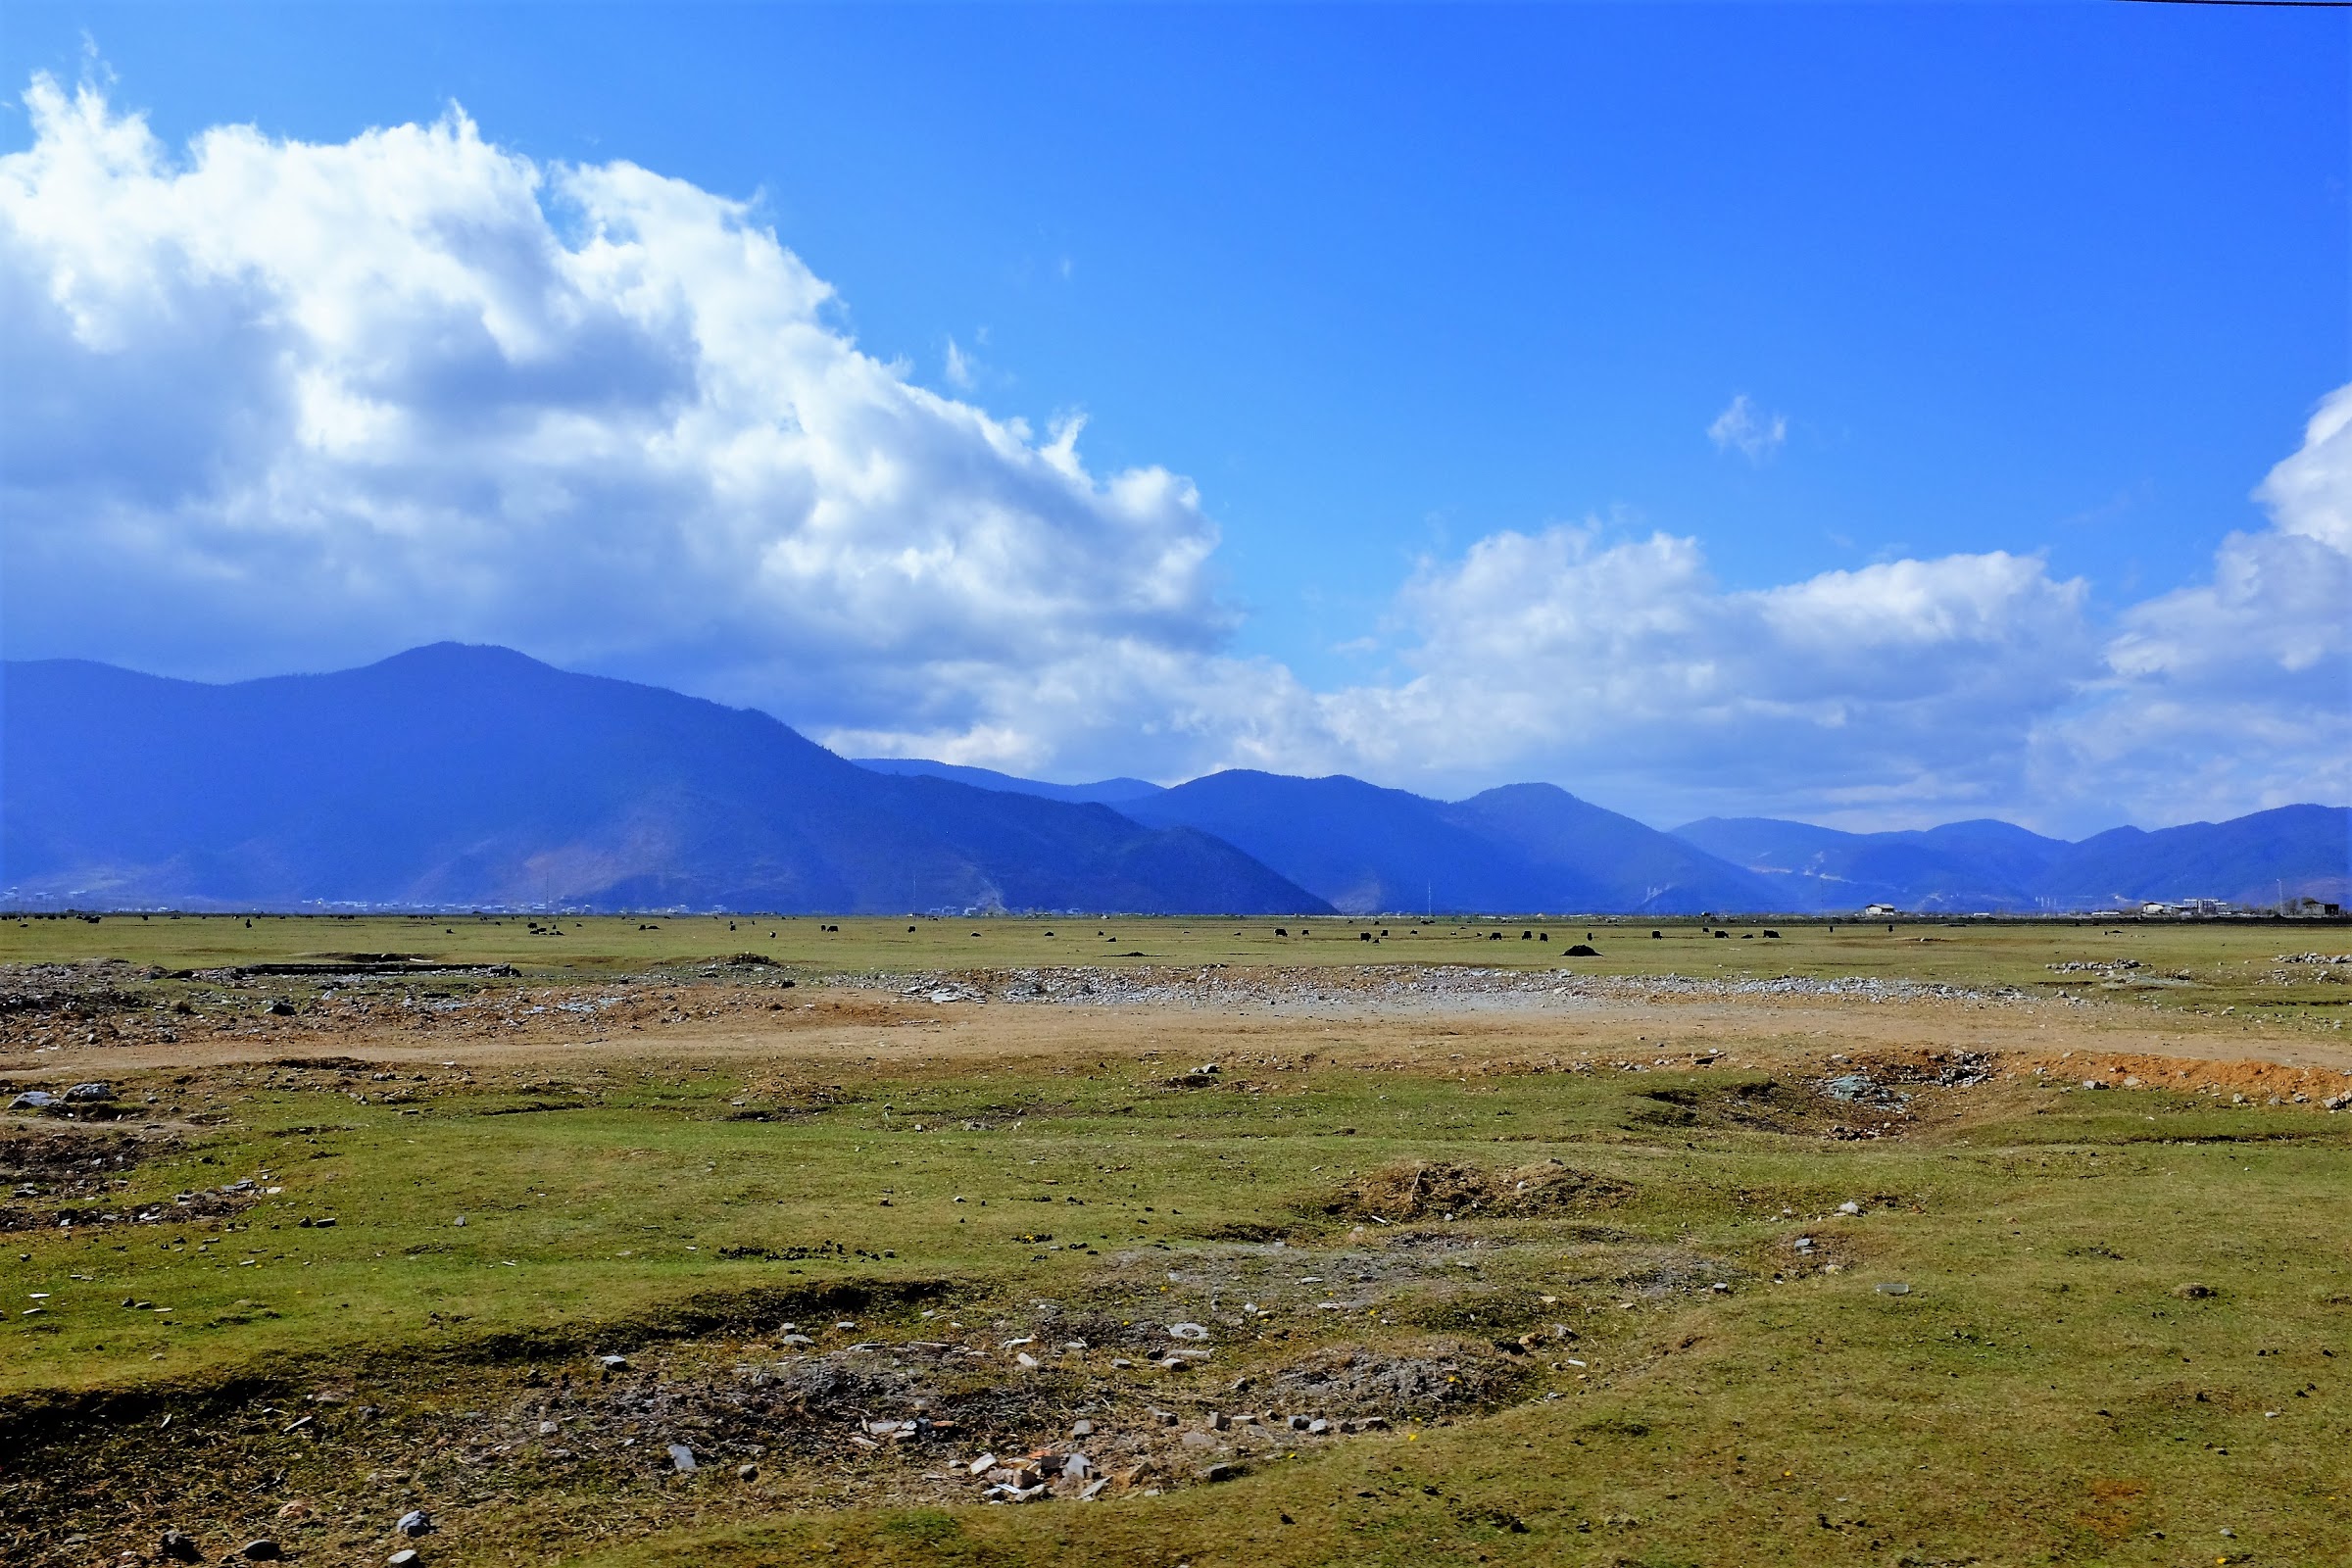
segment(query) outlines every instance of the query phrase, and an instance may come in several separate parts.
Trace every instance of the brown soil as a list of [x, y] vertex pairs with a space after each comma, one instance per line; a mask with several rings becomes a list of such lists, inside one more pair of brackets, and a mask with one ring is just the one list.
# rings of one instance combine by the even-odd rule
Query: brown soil
[[1334, 1215], [1394, 1220], [1465, 1215], [1533, 1215], [1585, 1207], [1602, 1207], [1631, 1196], [1631, 1186], [1570, 1167], [1555, 1158], [1511, 1169], [1483, 1170], [1452, 1162], [1397, 1161], [1370, 1172], [1342, 1188], [1326, 1210]]

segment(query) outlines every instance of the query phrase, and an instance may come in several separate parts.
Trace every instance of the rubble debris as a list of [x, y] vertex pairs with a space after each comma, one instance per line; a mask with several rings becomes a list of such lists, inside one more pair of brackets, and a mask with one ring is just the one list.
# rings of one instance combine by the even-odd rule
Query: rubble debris
[[1575, 1206], [1605, 1206], [1632, 1196], [1631, 1185], [1571, 1167], [1554, 1158], [1507, 1170], [1486, 1171], [1455, 1162], [1396, 1161], [1370, 1172], [1342, 1188], [1325, 1208], [1329, 1214], [1390, 1220], [1441, 1215], [1450, 1217], [1474, 1214], [1535, 1214]]

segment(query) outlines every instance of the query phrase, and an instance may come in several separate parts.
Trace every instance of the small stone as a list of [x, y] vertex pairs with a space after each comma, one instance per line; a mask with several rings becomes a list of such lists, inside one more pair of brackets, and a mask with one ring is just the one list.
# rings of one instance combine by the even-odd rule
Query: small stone
[[560, 1423], [554, 1420], [542, 1420], [537, 1427], [538, 1435], [544, 1437], [557, 1436], [561, 1430]]
[[737, 1467], [736, 1474], [738, 1480], [746, 1482], [756, 1480], [760, 1473], [758, 1465], [753, 1463], [745, 1463]]
[[71, 1086], [64, 1094], [65, 1101], [72, 1103], [83, 1103], [107, 1102], [117, 1098], [113, 1086], [104, 1082], [85, 1082]]
[[387, 1568], [412, 1568], [420, 1561], [420, 1552], [416, 1548], [410, 1547], [394, 1552], [387, 1560]]
[[1071, 1428], [1070, 1435], [1074, 1438], [1082, 1438], [1091, 1437], [1095, 1430], [1093, 1422], [1085, 1419], [1081, 1419], [1074, 1422]]
[[417, 1538], [432, 1532], [435, 1526], [431, 1516], [422, 1509], [415, 1509], [403, 1514], [396, 1522], [395, 1531], [412, 1539]]
[[1301, 1414], [1289, 1417], [1287, 1425], [1292, 1431], [1306, 1431], [1310, 1424], [1309, 1418]]
[[628, 1364], [625, 1357], [619, 1354], [606, 1354], [598, 1357], [600, 1365], [608, 1372], [623, 1370], [627, 1368]]
[[247, 1560], [258, 1561], [270, 1561], [281, 1559], [281, 1548], [275, 1541], [264, 1538], [251, 1541], [238, 1549], [238, 1555]]
[[1331, 1424], [1326, 1418], [1314, 1418], [1307, 1423], [1305, 1430], [1311, 1435], [1325, 1435], [1331, 1431]]
[[453, 1221], [453, 1225], [459, 1227], [464, 1227], [466, 1223], [466, 1216], [463, 1214], [455, 1216]]
[[1084, 1453], [1072, 1453], [1064, 1459], [1061, 1466], [1061, 1474], [1064, 1479], [1084, 1480], [1094, 1474], [1094, 1466]]
[[1837, 1211], [1841, 1214], [1850, 1215], [1858, 1215], [1861, 1211], [1861, 1204], [1854, 1200], [1848, 1200], [1839, 1204]]
[[193, 1563], [201, 1560], [202, 1552], [193, 1540], [174, 1529], [167, 1529], [162, 1535], [158, 1549], [159, 1555], [169, 1560], [184, 1563]]
[[1238, 1462], [1227, 1461], [1210, 1464], [1196, 1472], [1197, 1479], [1204, 1483], [1218, 1483], [1238, 1478], [1245, 1473], [1247, 1467]]
[[277, 1512], [276, 1517], [282, 1521], [300, 1521], [310, 1518], [314, 1511], [306, 1501], [296, 1500], [284, 1504]]
[[11, 1100], [9, 1109], [44, 1109], [60, 1103], [58, 1097], [47, 1092], [35, 1090], [19, 1094]]
[[698, 1467], [695, 1455], [687, 1445], [673, 1443], [667, 1446], [667, 1452], [675, 1473], [694, 1473]]
[[1230, 1416], [1221, 1412], [1211, 1412], [1205, 1418], [1205, 1425], [1209, 1430], [1218, 1431], [1228, 1430], [1232, 1424]]
[[1897, 1282], [1883, 1282], [1874, 1287], [1878, 1293], [1892, 1296], [1906, 1296], [1911, 1293], [1911, 1288], [1907, 1283]]
[[1204, 1326], [1197, 1323], [1183, 1322], [1168, 1325], [1169, 1337], [1182, 1341], [1195, 1342], [1206, 1341], [1209, 1337], [1209, 1330]]

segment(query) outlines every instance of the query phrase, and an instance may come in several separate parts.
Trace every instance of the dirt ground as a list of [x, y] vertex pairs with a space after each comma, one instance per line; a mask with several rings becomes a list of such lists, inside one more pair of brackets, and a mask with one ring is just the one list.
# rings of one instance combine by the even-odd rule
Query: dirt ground
[[184, 1012], [83, 1002], [79, 1017], [35, 1008], [0, 1013], [0, 1084], [24, 1085], [118, 1071], [215, 1066], [316, 1055], [396, 1064], [559, 1061], [577, 1064], [669, 1052], [715, 1058], [801, 1058], [945, 1071], [1084, 1059], [1089, 1052], [1378, 1069], [1430, 1066], [1433, 1050], [1463, 1073], [1531, 1071], [1584, 1064], [1671, 1071], [1700, 1065], [1777, 1067], [1826, 1063], [1838, 1054], [1936, 1052], [1998, 1055], [2002, 1071], [2120, 1081], [2126, 1078], [2292, 1100], [2352, 1073], [2352, 1040], [2224, 1017], [2016, 996], [1723, 995], [1629, 982], [1576, 985], [1498, 976], [1498, 984], [1401, 997], [1331, 977], [1269, 971], [1192, 988], [1179, 973], [1136, 987], [1150, 999], [1004, 1000], [986, 975], [790, 989], [632, 979], [586, 985], [515, 986], [438, 1005], [349, 994], [274, 1014], [248, 993]]
[[[823, 1113], [841, 1081], [1074, 1080], [1111, 1064], [1148, 1087], [1254, 1094], [1404, 1075], [1455, 1098], [1564, 1073], [1642, 1083], [1661, 1127], [1792, 1135], [1792, 1153], [1756, 1155], [1757, 1185], [1706, 1198], [1791, 1231], [1760, 1253], [1619, 1220], [1642, 1184], [1562, 1154], [1410, 1151], [1329, 1185], [1325, 1207], [1194, 1234], [1181, 1248], [1063, 1238], [1053, 1253], [1087, 1258], [1088, 1301], [1025, 1300], [1049, 1235], [995, 1281], [957, 1261], [927, 1280], [780, 1287], [729, 1318], [631, 1320], [452, 1361], [438, 1315], [349, 1375], [280, 1356], [270, 1369], [0, 1402], [0, 1424], [37, 1439], [40, 1464], [0, 1487], [0, 1518], [29, 1562], [75, 1564], [189, 1560], [170, 1531], [202, 1514], [207, 1561], [247, 1534], [317, 1561], [375, 1561], [413, 1545], [436, 1560], [559, 1560], [690, 1531], [841, 1512], [1184, 1494], [1274, 1461], [1338, 1455], [1674, 1376], [1699, 1337], [1646, 1325], [1758, 1289], [1841, 1280], [1869, 1249], [1795, 1205], [1805, 1152], [1957, 1128], [1988, 1098], [2007, 1115], [2037, 1082], [2084, 1096], [2144, 1089], [2324, 1126], [2352, 1111], [2352, 1043], [2310, 1027], [1991, 987], [1704, 982], [1457, 969], [969, 970], [795, 984], [760, 973], [538, 981], [511, 975], [172, 978], [81, 963], [17, 969], [0, 981], [0, 1097], [123, 1079], [146, 1093], [11, 1117], [0, 1159], [22, 1184], [5, 1229], [98, 1244], [183, 1227], [219, 1258], [300, 1245], [249, 1237], [272, 1185], [217, 1182], [159, 1216], [108, 1197], [145, 1162], [187, 1156], [256, 1093], [333, 1094], [378, 1110], [427, 1096], [548, 1096], [520, 1109], [580, 1110], [598, 1074], [716, 1068], [741, 1085], [738, 1119]], [[1455, 1511], [1459, 1530], [1525, 1536], [1524, 1501]], [[1642, 1439], [1639, 1420], [1592, 1416], [1569, 1446]], [[445, 1516], [446, 1532], [387, 1541], [385, 1523], [413, 1506]], [[1167, 1303], [1181, 1298], [1216, 1326], [1215, 1363]], [[396, 1255], [438, 1257], [450, 1244], [385, 1234]], [[1560, 1530], [1637, 1529], [1599, 1508]], [[2069, 1269], [2121, 1258], [2086, 1243], [2065, 1252]], [[1309, 1244], [1286, 1250], [1283, 1224], [1323, 1224]], [[1711, 1084], [1704, 1105], [1677, 1101], [1682, 1079]], [[780, 1269], [803, 1252], [741, 1247]]]

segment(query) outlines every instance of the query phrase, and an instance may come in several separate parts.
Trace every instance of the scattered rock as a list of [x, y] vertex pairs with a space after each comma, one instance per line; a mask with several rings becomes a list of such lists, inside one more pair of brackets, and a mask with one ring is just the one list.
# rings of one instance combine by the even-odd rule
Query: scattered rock
[[1193, 1342], [1206, 1341], [1209, 1337], [1209, 1331], [1204, 1325], [1189, 1322], [1173, 1323], [1168, 1326], [1169, 1336], [1174, 1339]]
[[1197, 1479], [1204, 1483], [1219, 1483], [1239, 1478], [1246, 1473], [1247, 1466], [1235, 1460], [1209, 1464], [1196, 1472]]
[[682, 1444], [672, 1443], [667, 1446], [667, 1452], [674, 1471], [682, 1474], [695, 1472], [698, 1468], [697, 1460], [690, 1446]]
[[391, 1554], [387, 1561], [387, 1568], [412, 1568], [420, 1561], [421, 1555], [417, 1549], [412, 1547], [402, 1549]]
[[202, 1560], [202, 1551], [193, 1540], [174, 1529], [167, 1529], [162, 1535], [158, 1548], [159, 1555], [169, 1560], [183, 1563], [194, 1563]]
[[2216, 1298], [2219, 1293], [2216, 1289], [2203, 1283], [2189, 1282], [2176, 1287], [2172, 1294], [2181, 1299], [2206, 1299]]
[[436, 1528], [430, 1514], [420, 1509], [412, 1509], [397, 1520], [394, 1528], [399, 1534], [415, 1539], [430, 1533]]
[[249, 1542], [239, 1548], [237, 1555], [250, 1561], [271, 1561], [280, 1559], [283, 1553], [277, 1542], [264, 1538]]
[[64, 1100], [70, 1103], [92, 1103], [112, 1101], [117, 1098], [113, 1085], [103, 1082], [85, 1082], [74, 1085], [64, 1092]]
[[33, 1090], [19, 1094], [11, 1100], [9, 1108], [13, 1110], [35, 1110], [49, 1108], [61, 1102], [58, 1097], [45, 1091]]

